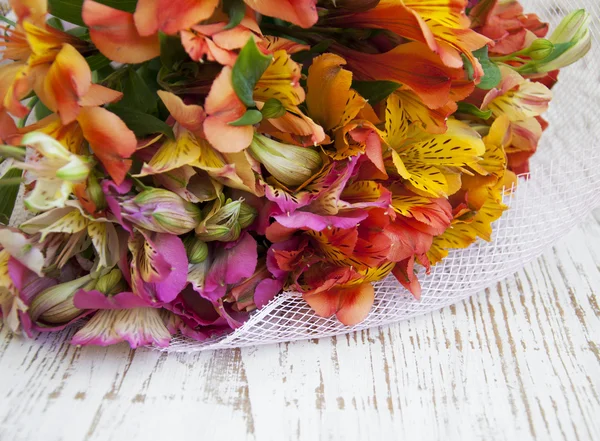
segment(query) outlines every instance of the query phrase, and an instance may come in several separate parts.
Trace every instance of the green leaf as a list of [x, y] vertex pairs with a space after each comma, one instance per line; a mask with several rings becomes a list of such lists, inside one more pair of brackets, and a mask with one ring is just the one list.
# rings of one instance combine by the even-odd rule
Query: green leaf
[[49, 109], [40, 101], [39, 101], [34, 108], [34, 114], [37, 121], [38, 121], [52, 114], [53, 112]]
[[465, 54], [461, 53], [461, 58], [462, 58], [465, 71], [466, 72], [468, 81], [473, 81], [474, 77], [474, 67], [471, 61], [470, 60]]
[[[0, 223], [7, 225], [13, 212], [20, 186], [20, 182], [13, 185], [8, 185], [2, 186], [2, 196], [0, 199]], [[16, 179], [20, 180], [22, 173], [22, 171], [18, 169], [10, 169], [0, 180], [0, 184], [5, 183], [12, 182]]]
[[121, 87], [120, 89], [123, 93], [123, 98], [113, 106], [123, 108], [135, 109], [143, 113], [154, 113], [156, 110], [156, 103], [158, 99], [158, 95], [150, 89], [134, 69], [130, 68], [127, 72], [121, 79]]
[[485, 46], [478, 50], [473, 52], [473, 54], [479, 61], [484, 71], [484, 75], [477, 87], [484, 90], [489, 90], [495, 87], [500, 83], [501, 79], [501, 74], [500, 70], [496, 64], [489, 59], [488, 52], [488, 48], [489, 47]]
[[103, 68], [111, 64], [111, 60], [106, 57], [101, 53], [97, 53], [86, 58], [86, 62], [87, 62], [92, 72]]
[[109, 106], [108, 109], [109, 110], [121, 118], [128, 128], [132, 130], [138, 138], [154, 134], [161, 133], [174, 140], [174, 134], [172, 129], [169, 125], [152, 115], [140, 111], [136, 109]]
[[252, 36], [240, 52], [232, 71], [232, 80], [233, 88], [240, 99], [248, 108], [254, 106], [253, 93], [255, 87], [260, 78], [269, 66], [273, 57], [272, 55], [264, 55], [257, 47]]
[[159, 31], [160, 47], [160, 59], [163, 66], [169, 70], [176, 70], [179, 65], [183, 62], [189, 60], [189, 57], [181, 43], [181, 39], [174, 36], [169, 36]]
[[351, 86], [364, 98], [371, 104], [375, 104], [387, 98], [388, 96], [399, 88], [402, 84], [390, 81], [354, 81]]
[[69, 34], [78, 38], [85, 40], [89, 40], [89, 29], [83, 26], [78, 26], [73, 28], [66, 31]]
[[[48, 0], [49, 13], [62, 20], [81, 26], [86, 26], [82, 19], [82, 10], [83, 0]], [[96, 0], [97, 2], [113, 8], [132, 13], [134, 12], [137, 4], [137, 0]]]
[[263, 116], [261, 112], [255, 109], [248, 109], [242, 117], [235, 121], [227, 123], [232, 126], [242, 126], [253, 125], [258, 123], [262, 120]]
[[476, 106], [472, 104], [464, 102], [459, 102], [458, 105], [457, 113], [461, 113], [473, 115], [477, 117], [486, 120], [488, 119], [493, 115], [491, 110], [482, 111]]
[[240, 24], [245, 15], [246, 9], [245, 3], [241, 0], [223, 0], [223, 7], [229, 17], [229, 21], [227, 25], [224, 29], [225, 30], [231, 29], [235, 27]]
[[270, 98], [272, 99], [267, 100], [261, 110], [263, 117], [269, 119], [282, 117], [286, 114], [286, 110], [281, 102], [274, 98]]
[[49, 17], [46, 23], [50, 26], [61, 31], [64, 31], [64, 29], [62, 21], [55, 17]]

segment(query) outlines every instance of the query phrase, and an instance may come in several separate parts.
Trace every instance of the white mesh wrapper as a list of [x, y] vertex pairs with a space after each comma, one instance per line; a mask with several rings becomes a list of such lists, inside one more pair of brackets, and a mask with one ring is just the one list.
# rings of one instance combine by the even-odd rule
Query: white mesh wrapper
[[600, 203], [600, 140], [600, 22], [600, 0], [523, 0], [526, 12], [534, 12], [551, 23], [551, 30], [560, 22], [560, 18], [573, 9], [586, 8], [592, 15], [593, 50], [576, 65], [564, 69], [554, 92], [555, 96], [548, 116], [550, 128], [545, 132], [539, 149], [531, 164], [531, 178], [520, 182], [518, 190], [503, 201], [511, 208], [494, 225], [493, 241], [489, 243], [481, 241], [467, 249], [454, 251], [428, 275], [421, 273], [419, 277], [423, 288], [421, 300], [417, 301], [392, 277], [376, 284], [375, 302], [367, 319], [354, 327], [345, 327], [334, 318], [317, 317], [297, 293], [283, 293], [251, 317], [243, 326], [226, 336], [212, 341], [198, 342], [176, 337], [167, 351], [190, 352], [211, 349], [228, 348], [264, 344], [336, 335], [395, 322], [435, 310], [459, 301], [492, 285], [516, 271], [564, 235], [595, 207]]

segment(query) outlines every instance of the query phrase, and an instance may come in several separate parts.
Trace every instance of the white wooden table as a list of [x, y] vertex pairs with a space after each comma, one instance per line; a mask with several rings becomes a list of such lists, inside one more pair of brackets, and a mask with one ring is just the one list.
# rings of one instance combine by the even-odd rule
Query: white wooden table
[[124, 345], [108, 348], [74, 348], [67, 344], [69, 335], [49, 335], [30, 341], [0, 332], [0, 441], [142, 440], [172, 439], [225, 440], [436, 440], [453, 441], [600, 440], [600, 210], [554, 248], [496, 287], [446, 309], [394, 325], [335, 338], [251, 348], [184, 355], [130, 349]]

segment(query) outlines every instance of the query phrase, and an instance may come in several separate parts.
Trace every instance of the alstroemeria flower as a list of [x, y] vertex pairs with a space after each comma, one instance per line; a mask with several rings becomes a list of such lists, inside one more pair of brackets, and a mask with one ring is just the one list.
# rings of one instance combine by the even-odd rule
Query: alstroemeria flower
[[[98, 266], [104, 268], [109, 268], [115, 265], [120, 258], [119, 231], [110, 220], [100, 217], [93, 217], [85, 212], [81, 206], [75, 201], [68, 201], [65, 207], [52, 209], [21, 224], [20, 229], [30, 235], [40, 234], [39, 241], [46, 244], [50, 242], [51, 235], [71, 235], [73, 239], [79, 237], [80, 243], [90, 240], [98, 257]], [[80, 247], [74, 245], [72, 249], [76, 250]], [[56, 263], [64, 259], [59, 257]], [[69, 252], [66, 256], [71, 257]]]
[[[552, 93], [546, 86], [541, 83], [525, 79], [511, 68], [506, 66], [501, 66], [502, 80], [497, 87], [487, 93], [480, 108], [492, 110], [495, 119], [506, 116], [511, 123], [512, 141], [511, 145], [506, 148], [510, 168], [517, 173], [523, 173], [528, 171], [528, 158], [535, 153], [543, 128], [538, 118], [548, 109], [549, 103], [552, 97]], [[516, 164], [512, 164], [514, 159], [518, 160]]]
[[120, 266], [125, 276], [130, 277], [128, 281], [135, 295], [146, 301], [150, 305], [155, 305], [172, 301], [186, 285], [187, 281], [188, 261], [185, 248], [180, 238], [174, 235], [158, 233], [150, 234], [136, 231], [129, 241], [128, 246], [132, 256], [129, 264], [129, 269], [127, 273], [123, 261]]
[[20, 102], [35, 88], [39, 90], [43, 84], [49, 67], [65, 44], [80, 50], [88, 49], [87, 43], [67, 33], [54, 28], [43, 22], [46, 12], [46, 5], [37, 5], [14, 1], [14, 9], [19, 11], [18, 15], [19, 21], [14, 29], [8, 30], [0, 37], [3, 41], [2, 58], [14, 60], [14, 63], [6, 64], [0, 67], [0, 108], [5, 108], [16, 117], [24, 117], [30, 110]]
[[226, 29], [227, 23], [221, 22], [203, 25], [195, 25], [186, 30], [182, 30], [180, 34], [182, 44], [191, 59], [195, 61], [214, 61], [220, 64], [233, 67], [238, 55], [235, 51], [241, 49], [247, 42], [249, 38], [254, 38], [256, 43], [260, 41], [262, 33], [254, 17], [250, 15], [246, 15], [238, 25], [231, 29]]
[[389, 30], [402, 37], [423, 43], [434, 53], [438, 55], [446, 66], [454, 68], [461, 68], [463, 64], [462, 56], [466, 57], [474, 67], [474, 76], [476, 80], [484, 74], [482, 69], [472, 52], [486, 45], [489, 41], [486, 37], [477, 33], [469, 28], [470, 22], [465, 13], [466, 1], [440, 2], [433, 4], [424, 4], [419, 0], [382, 0], [373, 8], [357, 12], [343, 11], [326, 18], [326, 23], [334, 26], [382, 29]]
[[399, 176], [406, 180], [406, 185], [419, 194], [429, 195], [434, 197], [445, 196], [457, 190], [453, 185], [452, 174], [447, 172], [447, 167], [475, 167], [485, 151], [485, 145], [478, 134], [465, 123], [452, 118], [447, 121], [448, 130], [442, 134], [430, 134], [419, 130], [416, 126], [411, 124], [398, 96], [391, 94], [387, 101], [386, 122], [387, 142], [391, 149], [392, 161]]
[[[368, 81], [381, 80], [397, 82], [415, 93], [429, 108], [436, 109], [464, 98], [470, 94], [474, 87], [474, 82], [466, 82], [466, 75], [462, 67], [449, 67], [443, 64], [438, 55], [433, 52], [423, 43], [416, 41], [399, 45], [387, 52], [378, 54], [364, 53], [335, 44], [331, 49], [342, 56], [346, 61], [349, 69], [353, 72], [355, 79]], [[465, 82], [467, 87], [463, 87]]]
[[[156, 31], [149, 33], [140, 32], [136, 27], [137, 19], [134, 23], [134, 15], [96, 2], [92, 0], [85, 0], [82, 9], [82, 18], [90, 32], [90, 37], [95, 46], [107, 57], [112, 60], [123, 63], [140, 63], [160, 55], [160, 47], [158, 35]], [[141, 8], [144, 2], [140, 1], [137, 8]], [[165, 19], [169, 19], [169, 14], [162, 14]], [[172, 5], [179, 2], [165, 2]]]
[[120, 202], [122, 217], [137, 226], [153, 232], [177, 235], [185, 234], [198, 226], [201, 218], [200, 209], [195, 205], [186, 201], [173, 192], [163, 189], [152, 188], [145, 190], [133, 197], [127, 198]]
[[348, 326], [354, 325], [364, 320], [370, 311], [374, 301], [374, 288], [370, 282], [360, 282], [360, 276], [354, 271], [348, 267], [340, 268], [326, 268], [318, 267], [318, 269], [309, 271], [305, 276], [308, 285], [317, 287], [308, 290], [303, 293], [303, 297], [318, 316], [327, 317], [335, 314], [339, 321]]
[[22, 140], [23, 144], [32, 148], [40, 155], [42, 159], [15, 163], [15, 167], [26, 170], [36, 178], [36, 185], [31, 194], [26, 197], [25, 204], [31, 211], [44, 211], [56, 207], [63, 207], [72, 192], [74, 184], [85, 181], [93, 166], [93, 162], [90, 157], [79, 156], [71, 152], [55, 139], [43, 133], [33, 132], [24, 136]]
[[542, 22], [536, 14], [525, 14], [522, 5], [516, 0], [509, 0], [503, 1], [493, 0], [482, 2], [477, 5], [470, 13], [473, 23], [473, 27], [480, 33], [492, 39], [494, 43], [490, 48], [490, 52], [501, 55], [507, 55], [521, 50], [527, 47], [528, 42], [537, 37], [542, 38], [548, 33], [548, 23]]

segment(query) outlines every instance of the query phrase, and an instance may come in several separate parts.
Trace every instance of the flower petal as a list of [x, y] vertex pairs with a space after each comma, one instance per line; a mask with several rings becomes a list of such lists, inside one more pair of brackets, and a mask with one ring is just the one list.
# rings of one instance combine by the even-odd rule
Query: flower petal
[[316, 4], [316, 0], [244, 0], [247, 5], [261, 14], [281, 19], [305, 28], [309, 28], [317, 22], [318, 18]]
[[245, 113], [246, 109], [236, 94], [232, 86], [232, 71], [230, 67], [224, 67], [213, 83], [210, 92], [205, 101], [205, 110], [209, 115], [204, 122], [203, 128], [207, 139], [219, 152], [230, 153], [238, 152], [246, 148], [250, 145], [254, 131], [253, 126], [232, 126], [228, 124], [238, 119]]
[[124, 181], [126, 174], [131, 166], [131, 160], [127, 159], [135, 152], [137, 144], [136, 138], [134, 134], [119, 117], [104, 108], [96, 107], [86, 107], [81, 109], [78, 121], [82, 129], [84, 136], [88, 141], [92, 150], [97, 158], [101, 161], [109, 174], [118, 186]]
[[160, 55], [160, 47], [157, 35], [143, 36], [139, 34], [135, 26], [134, 19], [132, 14], [109, 7], [91, 0], [84, 0], [82, 14], [83, 21], [89, 27], [90, 37], [95, 45], [105, 56], [114, 61], [125, 63], [141, 63]]
[[125, 341], [129, 343], [132, 348], [153, 344], [160, 347], [167, 347], [172, 338], [160, 315], [158, 309], [150, 308], [134, 308], [123, 310], [100, 310], [73, 336], [71, 343], [77, 345], [96, 345], [105, 346]]
[[156, 91], [173, 118], [183, 127], [195, 134], [199, 134], [202, 133], [202, 126], [206, 116], [206, 114], [201, 106], [197, 105], [186, 105], [181, 98], [174, 94], [163, 90]]

